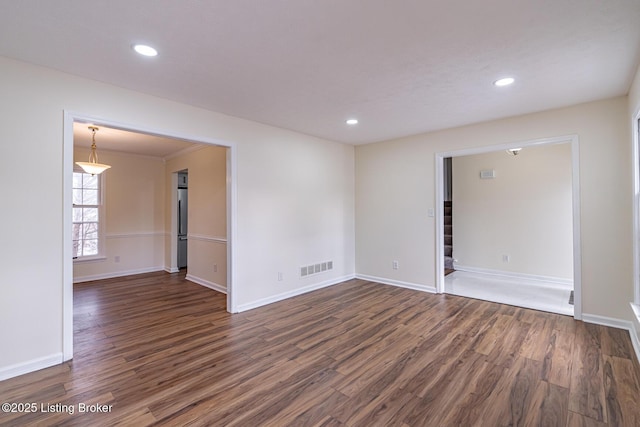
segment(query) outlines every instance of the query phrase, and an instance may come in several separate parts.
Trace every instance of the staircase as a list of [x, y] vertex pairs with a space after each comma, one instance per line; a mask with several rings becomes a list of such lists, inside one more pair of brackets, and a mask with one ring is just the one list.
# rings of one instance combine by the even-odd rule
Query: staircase
[[453, 236], [452, 213], [452, 201], [444, 201], [444, 249], [445, 261], [444, 266], [445, 270], [454, 270], [453, 261]]

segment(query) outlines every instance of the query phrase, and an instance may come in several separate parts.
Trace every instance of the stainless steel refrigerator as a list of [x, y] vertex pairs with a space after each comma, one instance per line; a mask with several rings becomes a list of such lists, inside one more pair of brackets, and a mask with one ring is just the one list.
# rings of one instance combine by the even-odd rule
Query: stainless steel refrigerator
[[177, 190], [178, 192], [178, 255], [177, 260], [178, 268], [183, 268], [187, 266], [187, 245], [188, 241], [187, 237], [188, 229], [188, 189], [181, 188]]

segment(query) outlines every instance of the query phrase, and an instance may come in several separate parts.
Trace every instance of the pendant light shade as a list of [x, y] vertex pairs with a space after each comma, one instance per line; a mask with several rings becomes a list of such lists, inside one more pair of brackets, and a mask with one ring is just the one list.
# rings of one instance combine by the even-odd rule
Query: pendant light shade
[[96, 132], [100, 128], [93, 126], [89, 126], [89, 128], [92, 132], [92, 140], [91, 151], [88, 162], [76, 162], [76, 164], [82, 168], [86, 173], [93, 175], [100, 174], [111, 167], [110, 165], [102, 164], [98, 163], [98, 158], [96, 150], [95, 136]]

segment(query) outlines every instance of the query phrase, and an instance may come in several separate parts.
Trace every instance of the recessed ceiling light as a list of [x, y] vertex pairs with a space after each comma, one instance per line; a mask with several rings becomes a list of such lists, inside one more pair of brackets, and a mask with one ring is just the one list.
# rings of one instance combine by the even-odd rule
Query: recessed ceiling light
[[499, 87], [511, 85], [513, 82], [514, 84], [515, 79], [511, 77], [505, 77], [507, 78], [502, 78], [494, 82], [494, 85]]
[[159, 55], [156, 49], [150, 46], [141, 44], [135, 44], [134, 46], [133, 44], [133, 49], [138, 53], [142, 55], [151, 57]]
[[351, 119], [346, 120], [346, 124], [350, 125], [354, 125], [358, 124], [358, 120], [353, 118]]

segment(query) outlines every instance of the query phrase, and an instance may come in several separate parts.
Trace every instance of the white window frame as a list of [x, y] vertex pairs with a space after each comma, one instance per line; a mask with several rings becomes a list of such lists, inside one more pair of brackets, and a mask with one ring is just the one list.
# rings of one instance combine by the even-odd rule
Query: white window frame
[[[97, 204], [98, 211], [98, 253], [95, 255], [72, 257], [74, 263], [80, 263], [84, 262], [102, 260], [106, 259], [105, 250], [105, 196], [104, 198], [105, 190], [105, 174], [98, 174], [98, 206]], [[73, 173], [81, 173], [86, 174], [86, 172], [79, 167], [74, 165]], [[72, 203], [72, 211], [74, 206]]]

